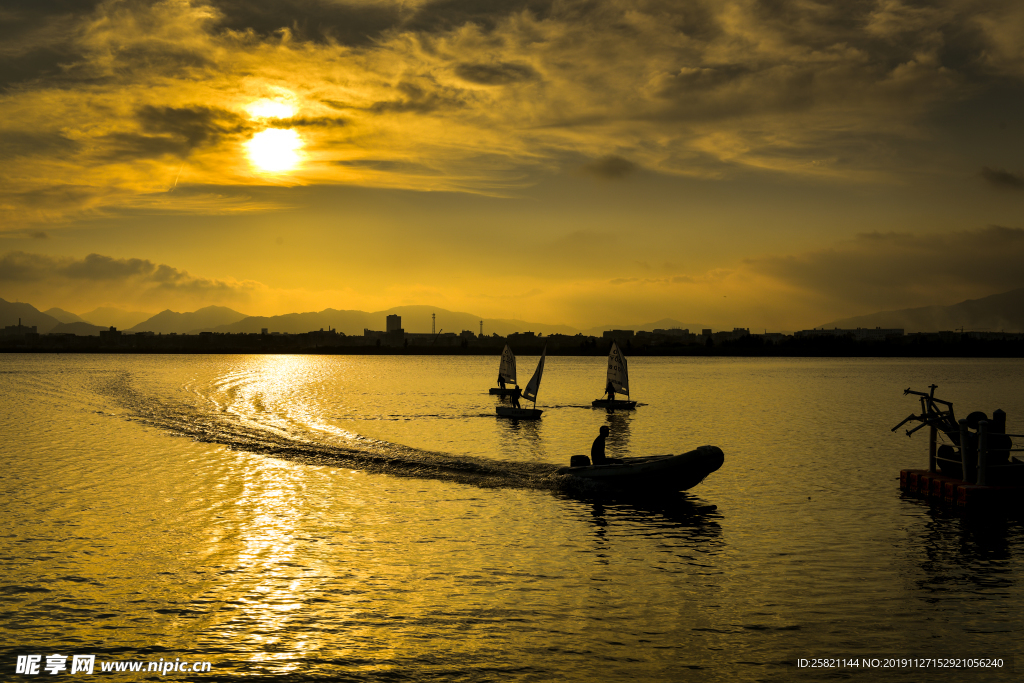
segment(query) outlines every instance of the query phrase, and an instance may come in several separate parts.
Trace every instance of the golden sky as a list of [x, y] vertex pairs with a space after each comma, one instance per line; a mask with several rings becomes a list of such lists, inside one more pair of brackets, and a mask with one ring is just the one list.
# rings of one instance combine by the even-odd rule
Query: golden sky
[[7, 0], [0, 10], [0, 297], [79, 312], [108, 304], [134, 310], [190, 310], [217, 303], [257, 316], [330, 308], [376, 310], [407, 304], [427, 304], [481, 315], [584, 327], [613, 322], [636, 324], [667, 318], [719, 326], [791, 331], [877, 310], [958, 302], [1024, 286], [1024, 4], [1016, 0], [840, 0], [617, 0], [601, 1], [169, 0]]

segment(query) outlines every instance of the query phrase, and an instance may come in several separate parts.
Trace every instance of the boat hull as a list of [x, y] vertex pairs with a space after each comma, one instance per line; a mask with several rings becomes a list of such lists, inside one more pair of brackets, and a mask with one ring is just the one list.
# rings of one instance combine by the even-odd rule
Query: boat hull
[[539, 419], [543, 411], [539, 409], [523, 408], [517, 408], [505, 406], [500, 406], [496, 407], [496, 417], [518, 419]]
[[512, 388], [506, 388], [504, 389], [493, 387], [489, 389], [489, 395], [510, 396], [516, 393], [516, 389]]
[[632, 410], [636, 409], [637, 401], [622, 400], [617, 400], [600, 399], [592, 401], [592, 407], [598, 408], [615, 409]]
[[561, 468], [556, 473], [570, 476], [593, 483], [618, 488], [642, 488], [646, 490], [682, 491], [692, 488], [702, 482], [707, 476], [721, 467], [724, 462], [724, 454], [719, 447], [707, 445], [683, 454], [626, 458], [615, 463]]

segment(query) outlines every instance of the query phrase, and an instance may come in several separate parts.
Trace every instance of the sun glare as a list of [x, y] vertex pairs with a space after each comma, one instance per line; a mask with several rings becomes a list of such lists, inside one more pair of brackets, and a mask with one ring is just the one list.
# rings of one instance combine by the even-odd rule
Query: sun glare
[[288, 129], [279, 129], [271, 128], [255, 134], [251, 140], [246, 144], [250, 162], [258, 169], [265, 172], [282, 172], [292, 170], [301, 160], [300, 150], [303, 146], [303, 141], [296, 131]]
[[284, 119], [291, 118], [294, 114], [294, 110], [292, 106], [276, 100], [263, 99], [257, 101], [246, 107], [246, 110], [252, 118], [256, 119], [260, 118], [267, 119]]

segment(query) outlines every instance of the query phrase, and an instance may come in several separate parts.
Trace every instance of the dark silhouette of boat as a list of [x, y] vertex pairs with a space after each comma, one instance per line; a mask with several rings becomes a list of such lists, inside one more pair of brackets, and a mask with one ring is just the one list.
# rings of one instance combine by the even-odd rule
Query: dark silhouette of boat
[[[516, 405], [512, 406], [496, 406], [496, 416], [515, 419], [539, 419], [543, 411], [536, 408], [537, 394], [543, 372], [546, 354], [546, 347], [541, 356], [534, 374], [521, 395], [534, 403], [533, 408], [523, 408]], [[513, 394], [513, 403], [518, 403], [518, 394]], [[517, 386], [514, 392], [520, 392]]]
[[588, 456], [582, 455], [571, 456], [571, 466], [558, 469], [557, 474], [571, 476], [595, 484], [616, 488], [642, 488], [646, 490], [679, 491], [690, 489], [702, 482], [707, 476], [720, 468], [724, 462], [724, 452], [716, 446], [706, 445], [685, 453], [674, 455], [660, 455], [617, 459], [601, 465], [592, 465]]

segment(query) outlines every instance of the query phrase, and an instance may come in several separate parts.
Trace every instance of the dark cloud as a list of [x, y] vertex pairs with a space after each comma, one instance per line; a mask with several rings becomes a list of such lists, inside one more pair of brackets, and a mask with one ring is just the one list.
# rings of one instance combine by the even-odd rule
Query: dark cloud
[[12, 283], [25, 282], [31, 282], [45, 280], [52, 271], [54, 260], [46, 256], [18, 251], [12, 251], [0, 257], [0, 281]]
[[518, 82], [538, 79], [539, 75], [533, 68], [525, 64], [505, 63], [497, 64], [461, 64], [456, 67], [455, 72], [462, 79], [475, 83], [486, 85], [503, 85]]
[[102, 0], [5, 0], [0, 10], [0, 89], [6, 89], [16, 84], [62, 73], [67, 66], [80, 60], [84, 53], [74, 45], [74, 39], [86, 17], [92, 13]]
[[125, 158], [157, 158], [168, 155], [186, 158], [194, 148], [213, 145], [230, 136], [243, 134], [251, 128], [239, 115], [225, 110], [208, 107], [159, 107], [146, 105], [137, 111], [136, 118], [142, 132], [119, 132], [104, 136], [105, 146], [104, 159], [121, 160]]
[[821, 297], [884, 310], [931, 304], [943, 298], [950, 300], [1011, 289], [1024, 286], [1024, 270], [1019, 266], [1024, 258], [1024, 229], [999, 226], [991, 226], [978, 230], [928, 235], [901, 233], [872, 233], [859, 235], [855, 240], [829, 249], [788, 256], [765, 257], [747, 260], [747, 265], [756, 272], [776, 278], [790, 286]]
[[31, 282], [42, 282], [55, 286], [66, 286], [77, 289], [133, 288], [138, 294], [144, 290], [193, 295], [237, 296], [255, 283], [238, 283], [193, 276], [186, 272], [164, 264], [157, 264], [145, 259], [118, 259], [98, 254], [91, 254], [81, 259], [49, 256], [13, 250], [0, 257], [0, 281], [14, 285]]
[[93, 280], [111, 280], [126, 279], [133, 276], [152, 274], [158, 267], [148, 260], [136, 259], [117, 259], [97, 254], [90, 254], [80, 261], [73, 261], [55, 270], [72, 279]]
[[135, 72], [144, 71], [154, 76], [181, 77], [191, 73], [198, 79], [206, 75], [200, 71], [216, 66], [215, 63], [204, 55], [185, 46], [169, 45], [158, 40], [151, 43], [134, 44], [118, 50], [118, 61]]
[[201, 106], [177, 108], [169, 107], [143, 106], [137, 113], [137, 118], [146, 133], [170, 135], [182, 139], [191, 147], [206, 144], [213, 144], [228, 135], [242, 132], [247, 129], [239, 115], [227, 110]]
[[612, 180], [624, 178], [638, 169], [637, 165], [630, 161], [618, 156], [611, 155], [603, 157], [585, 165], [583, 168], [584, 171], [599, 178]]
[[336, 2], [329, 0], [211, 0], [211, 4], [221, 12], [218, 28], [242, 32], [251, 31], [262, 38], [287, 28], [294, 39], [322, 43], [338, 42], [349, 45], [368, 45], [377, 40], [382, 34], [401, 25], [402, 13], [399, 5]]
[[586, 12], [599, 4], [590, 0], [582, 2], [566, 3], [553, 0], [440, 0], [422, 5], [418, 11], [403, 22], [403, 29], [429, 32], [446, 31], [468, 24], [473, 24], [488, 32], [494, 30], [501, 21], [507, 17], [528, 12], [539, 19], [544, 20], [560, 12], [572, 12], [578, 14]]
[[48, 233], [41, 231], [35, 231], [30, 234], [30, 237], [33, 239], [45, 240], [49, 238]]
[[80, 148], [80, 144], [67, 138], [63, 134], [56, 132], [39, 132], [24, 130], [5, 130], [0, 132], [0, 158], [10, 159], [16, 157], [34, 155], [68, 155], [74, 153]]
[[301, 128], [305, 127], [322, 128], [328, 128], [341, 127], [346, 125], [346, 120], [336, 117], [296, 117], [274, 120], [274, 126], [280, 128]]
[[82, 54], [69, 48], [50, 46], [37, 46], [20, 53], [10, 54], [0, 53], [0, 88], [5, 90], [15, 85], [38, 79], [63, 73], [62, 65], [70, 64], [82, 58]]
[[1001, 169], [994, 169], [987, 167], [983, 167], [980, 172], [980, 176], [989, 183], [992, 187], [1003, 190], [1007, 189], [1012, 190], [1024, 190], [1024, 177]]
[[377, 102], [371, 105], [368, 109], [374, 113], [383, 113], [387, 112], [400, 113], [428, 113], [440, 110], [448, 110], [461, 108], [465, 104], [450, 94], [444, 94], [434, 91], [428, 91], [418, 85], [407, 82], [401, 82], [395, 87], [405, 96], [401, 99]]
[[361, 159], [353, 160], [338, 160], [331, 162], [335, 165], [356, 168], [365, 168], [388, 173], [400, 173], [420, 176], [425, 175], [437, 175], [441, 173], [438, 169], [419, 163], [401, 160]]

